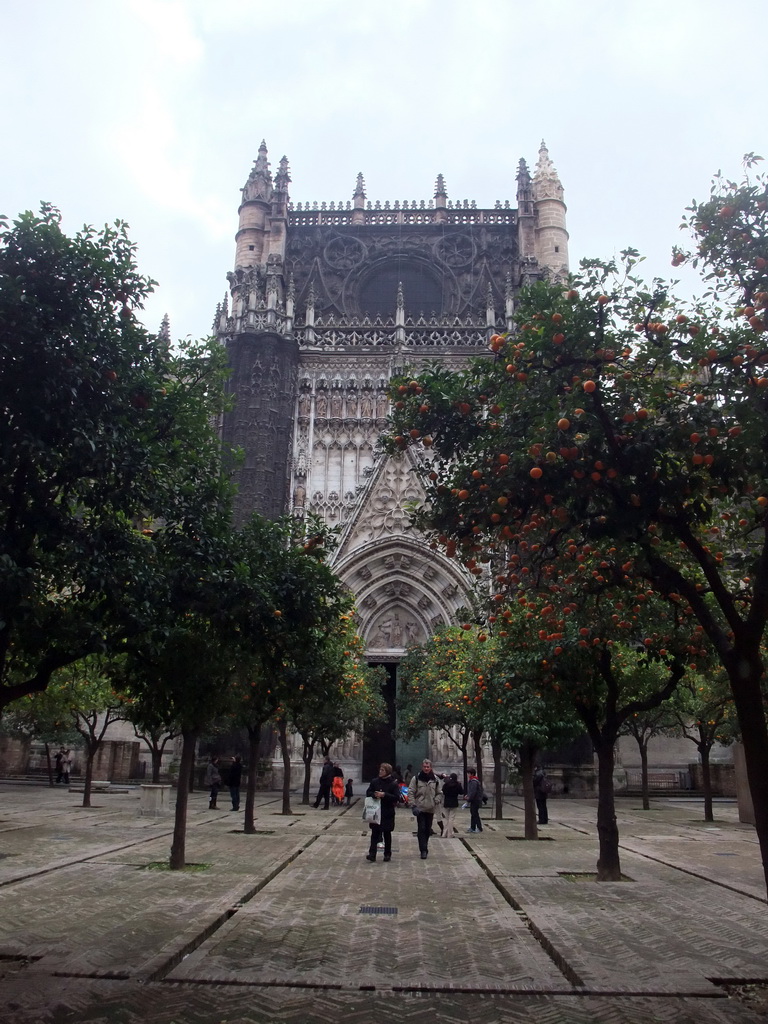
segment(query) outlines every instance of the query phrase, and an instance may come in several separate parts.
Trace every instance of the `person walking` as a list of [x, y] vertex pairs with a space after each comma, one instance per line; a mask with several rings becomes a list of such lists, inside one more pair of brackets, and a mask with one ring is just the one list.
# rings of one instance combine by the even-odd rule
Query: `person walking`
[[453, 836], [456, 813], [459, 803], [459, 797], [462, 791], [462, 786], [458, 781], [457, 773], [451, 773], [442, 785], [443, 809], [443, 816], [442, 823], [443, 829], [441, 838], [449, 840]]
[[424, 759], [421, 770], [412, 777], [409, 787], [409, 803], [417, 821], [417, 834], [421, 860], [428, 857], [428, 843], [432, 828], [434, 813], [440, 808], [441, 798], [440, 783], [432, 768], [432, 762], [428, 759]]
[[349, 806], [351, 805], [351, 800], [354, 795], [353, 782], [351, 777], [347, 779], [345, 789], [346, 805]]
[[217, 797], [222, 781], [219, 765], [219, 759], [218, 755], [213, 754], [206, 768], [205, 781], [205, 785], [209, 790], [210, 795], [209, 802], [209, 809], [217, 809]]
[[63, 783], [68, 786], [70, 783], [70, 775], [73, 764], [73, 760], [70, 748], [62, 748], [62, 756], [60, 766], [60, 770]]
[[321, 771], [319, 783], [319, 788], [316, 800], [313, 806], [317, 808], [322, 800], [324, 800], [324, 809], [329, 809], [332, 780], [333, 780], [334, 766], [330, 758], [326, 754]]
[[482, 783], [478, 775], [474, 771], [470, 771], [466, 794], [466, 800], [470, 809], [470, 827], [467, 831], [470, 833], [479, 833], [483, 831], [480, 815], [480, 807], [482, 803], [483, 795], [483, 788]]
[[62, 767], [65, 750], [66, 749], [62, 746], [58, 752], [54, 756], [56, 775], [56, 784], [61, 784], [63, 780], [63, 767]]
[[534, 796], [537, 808], [538, 825], [548, 825], [548, 819], [547, 797], [551, 790], [551, 782], [541, 766], [537, 766], [534, 770], [533, 777], [533, 786]]
[[242, 765], [240, 756], [236, 755], [229, 770], [228, 782], [233, 811], [238, 811], [240, 803], [240, 790], [242, 775]]
[[380, 802], [380, 822], [370, 822], [370, 845], [366, 860], [372, 862], [376, 860], [378, 844], [383, 841], [383, 860], [388, 863], [391, 859], [391, 838], [395, 823], [395, 809], [400, 797], [400, 792], [397, 780], [392, 773], [392, 766], [388, 763], [381, 763], [377, 777], [373, 779], [366, 792], [366, 797], [372, 797]]

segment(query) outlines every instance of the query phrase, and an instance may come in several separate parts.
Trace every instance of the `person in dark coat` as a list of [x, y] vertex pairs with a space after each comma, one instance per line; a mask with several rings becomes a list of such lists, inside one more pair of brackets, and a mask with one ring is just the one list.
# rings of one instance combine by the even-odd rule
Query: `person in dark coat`
[[240, 756], [236, 755], [229, 770], [228, 782], [233, 811], [238, 811], [240, 803], [240, 790], [242, 775], [242, 765]]
[[551, 783], [543, 769], [538, 765], [533, 772], [533, 786], [534, 796], [537, 808], [538, 825], [548, 825], [548, 819], [547, 797], [551, 789]]
[[480, 809], [483, 797], [483, 788], [481, 780], [474, 771], [470, 771], [466, 794], [466, 800], [469, 805], [470, 811], [470, 827], [467, 831], [471, 833], [479, 833], [483, 831], [480, 815]]
[[316, 800], [314, 804], [314, 808], [318, 808], [320, 802], [324, 800], [324, 809], [329, 809], [332, 782], [334, 775], [334, 766], [330, 758], [325, 756], [319, 782], [319, 788]]
[[443, 781], [442, 789], [443, 797], [442, 839], [449, 839], [453, 836], [456, 811], [459, 805], [459, 797], [462, 792], [462, 784], [458, 782], [457, 773], [451, 773], [449, 777]]
[[56, 784], [62, 784], [64, 776], [63, 769], [63, 764], [65, 752], [65, 748], [62, 746], [55, 756]]
[[370, 847], [366, 859], [371, 862], [376, 861], [378, 843], [383, 839], [384, 849], [383, 860], [388, 863], [391, 859], [391, 838], [395, 823], [395, 809], [400, 797], [400, 790], [398, 782], [392, 771], [392, 766], [387, 763], [382, 763], [377, 777], [373, 779], [366, 792], [366, 796], [375, 798], [380, 801], [380, 822], [370, 822]]
[[217, 797], [222, 781], [219, 765], [219, 759], [218, 755], [213, 754], [206, 768], [205, 785], [209, 790], [210, 795], [209, 802], [209, 809], [217, 809]]

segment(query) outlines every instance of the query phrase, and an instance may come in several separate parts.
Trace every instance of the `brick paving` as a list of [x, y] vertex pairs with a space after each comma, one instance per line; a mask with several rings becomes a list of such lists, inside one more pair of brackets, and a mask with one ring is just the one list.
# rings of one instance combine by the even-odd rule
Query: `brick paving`
[[476, 1021], [482, 1024], [632, 1024], [649, 1021], [706, 1024], [768, 1022], [766, 1003], [747, 1003], [732, 992], [746, 981], [768, 984], [768, 909], [754, 829], [738, 822], [734, 803], [717, 803], [714, 823], [703, 823], [701, 802], [658, 799], [647, 813], [632, 799], [618, 804], [624, 883], [594, 882], [597, 848], [594, 801], [550, 800], [550, 823], [537, 843], [523, 841], [522, 806], [512, 798], [501, 821], [487, 820], [480, 836], [463, 831], [452, 841], [431, 840], [429, 859], [420, 861], [411, 815], [398, 812], [391, 864], [366, 862], [367, 837], [358, 806], [323, 812], [294, 803], [294, 815], [282, 816], [277, 794], [259, 795], [256, 836], [243, 835], [241, 814], [208, 810], [206, 794], [191, 794], [186, 858], [199, 869], [174, 873], [149, 867], [168, 858], [172, 821], [140, 818], [138, 792], [99, 794], [92, 809], [82, 809], [77, 795], [62, 789], [0, 784], [0, 1023], [5, 1024], [140, 1024], [232, 1024], [256, 1022], [416, 1024]]

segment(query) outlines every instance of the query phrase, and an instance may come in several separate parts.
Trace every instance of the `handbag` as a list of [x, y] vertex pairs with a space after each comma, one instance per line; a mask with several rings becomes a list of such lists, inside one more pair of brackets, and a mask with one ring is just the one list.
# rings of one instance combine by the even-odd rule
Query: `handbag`
[[381, 820], [381, 808], [380, 801], [374, 797], [366, 796], [365, 798], [362, 817], [364, 821], [378, 824]]

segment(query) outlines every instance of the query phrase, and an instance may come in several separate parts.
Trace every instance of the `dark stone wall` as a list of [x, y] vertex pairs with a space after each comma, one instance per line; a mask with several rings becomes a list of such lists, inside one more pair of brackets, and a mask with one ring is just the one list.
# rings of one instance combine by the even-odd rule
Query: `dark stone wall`
[[277, 518], [287, 510], [294, 408], [299, 351], [298, 344], [275, 333], [240, 334], [227, 344], [232, 373], [227, 387], [234, 398], [234, 408], [224, 416], [222, 437], [225, 448], [242, 448], [243, 460], [233, 471], [238, 490], [235, 500], [235, 523], [240, 526], [254, 510], [269, 518]]

